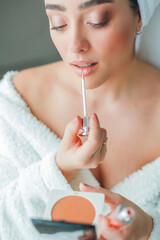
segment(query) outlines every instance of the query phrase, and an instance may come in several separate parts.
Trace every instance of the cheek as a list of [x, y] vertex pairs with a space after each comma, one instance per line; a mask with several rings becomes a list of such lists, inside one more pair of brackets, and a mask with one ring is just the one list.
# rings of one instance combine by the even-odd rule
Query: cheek
[[56, 37], [52, 31], [50, 33], [51, 39], [56, 48], [61, 56], [63, 58], [65, 54], [67, 48], [65, 43], [63, 33], [61, 37]]
[[127, 52], [128, 51], [132, 50], [133, 45], [134, 41], [133, 33], [132, 32], [130, 26], [125, 24], [124, 26], [119, 26], [116, 28], [114, 28], [114, 27], [107, 31], [103, 33], [103, 31], [101, 37], [99, 37], [96, 39], [94, 38], [97, 43], [98, 43], [97, 46], [99, 46], [99, 52], [103, 55], [108, 56], [108, 55], [112, 57], [112, 56]]

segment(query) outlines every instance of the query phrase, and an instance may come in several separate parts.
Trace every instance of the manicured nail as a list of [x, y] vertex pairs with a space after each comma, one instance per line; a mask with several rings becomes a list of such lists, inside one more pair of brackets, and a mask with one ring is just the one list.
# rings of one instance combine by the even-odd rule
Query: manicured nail
[[85, 183], [80, 183], [87, 187], [92, 187], [90, 186], [89, 185]]
[[98, 121], [98, 117], [97, 117], [96, 113], [93, 113], [92, 118], [97, 121]]

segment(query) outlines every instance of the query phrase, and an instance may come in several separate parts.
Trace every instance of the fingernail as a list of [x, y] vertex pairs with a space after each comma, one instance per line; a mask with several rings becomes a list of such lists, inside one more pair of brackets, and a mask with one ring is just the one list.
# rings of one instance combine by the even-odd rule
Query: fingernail
[[98, 117], [97, 117], [96, 113], [93, 113], [92, 118], [97, 121], [98, 121]]
[[92, 187], [88, 185], [89, 184], [83, 183], [82, 184], [87, 187]]

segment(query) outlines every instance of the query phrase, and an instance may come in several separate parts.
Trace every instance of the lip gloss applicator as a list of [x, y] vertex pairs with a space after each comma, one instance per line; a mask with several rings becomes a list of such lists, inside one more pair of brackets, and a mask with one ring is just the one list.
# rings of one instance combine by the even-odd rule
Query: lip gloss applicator
[[83, 110], [84, 114], [83, 121], [83, 127], [80, 129], [79, 136], [87, 136], [89, 132], [89, 117], [87, 117], [87, 108], [86, 99], [86, 95], [85, 82], [83, 72], [82, 74], [82, 88], [83, 104]]

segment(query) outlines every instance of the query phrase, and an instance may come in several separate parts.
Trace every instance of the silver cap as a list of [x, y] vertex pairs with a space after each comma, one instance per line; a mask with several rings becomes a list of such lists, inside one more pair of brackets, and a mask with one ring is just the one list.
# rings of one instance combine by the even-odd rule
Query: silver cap
[[83, 116], [83, 125], [81, 129], [80, 130], [78, 135], [81, 136], [87, 136], [89, 132], [89, 117], [85, 116], [84, 118]]

